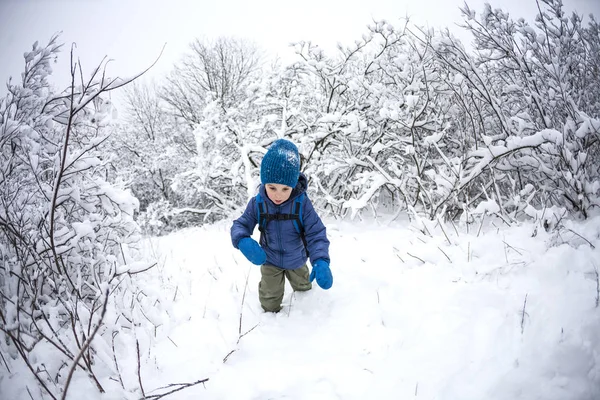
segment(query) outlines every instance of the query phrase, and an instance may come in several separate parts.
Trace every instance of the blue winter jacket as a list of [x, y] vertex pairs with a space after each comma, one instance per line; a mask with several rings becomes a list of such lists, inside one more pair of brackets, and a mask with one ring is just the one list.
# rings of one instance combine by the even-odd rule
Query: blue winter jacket
[[[267, 223], [266, 235], [261, 235], [260, 244], [267, 256], [266, 263], [284, 269], [293, 270], [301, 267], [307, 262], [307, 254], [301, 236], [297, 231], [292, 220], [273, 220]], [[326, 259], [329, 263], [329, 241], [326, 234], [326, 229], [307, 195], [305, 194], [301, 213], [310, 260], [312, 265], [318, 259]], [[231, 237], [234, 248], [238, 248], [238, 243], [242, 238], [251, 236], [257, 224], [257, 209], [256, 200], [254, 196], [249, 202], [242, 216], [234, 221], [231, 230]], [[301, 173], [298, 183], [287, 201], [279, 205], [274, 204], [267, 196], [264, 185], [261, 185], [259, 191], [269, 214], [293, 214], [294, 198], [306, 192], [307, 184], [307, 178]]]

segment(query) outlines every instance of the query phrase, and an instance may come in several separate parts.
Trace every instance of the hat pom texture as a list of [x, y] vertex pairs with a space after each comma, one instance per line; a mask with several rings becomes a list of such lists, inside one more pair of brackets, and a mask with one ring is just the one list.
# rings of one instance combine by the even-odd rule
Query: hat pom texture
[[278, 139], [270, 146], [261, 163], [261, 170], [260, 174], [262, 184], [282, 184], [294, 188], [298, 182], [300, 171], [300, 157], [297, 147], [290, 141], [283, 139]]

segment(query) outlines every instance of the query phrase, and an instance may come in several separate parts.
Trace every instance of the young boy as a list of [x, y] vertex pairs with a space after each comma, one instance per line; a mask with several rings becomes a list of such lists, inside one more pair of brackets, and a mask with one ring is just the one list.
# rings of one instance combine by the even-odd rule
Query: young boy
[[[310, 291], [314, 278], [322, 289], [329, 289], [334, 281], [329, 266], [329, 241], [326, 234], [326, 228], [317, 214], [306, 194], [307, 179], [300, 171], [300, 159], [297, 147], [290, 141], [281, 138], [272, 144], [262, 160], [260, 173], [261, 181], [259, 192], [262, 202], [257, 203], [257, 196], [250, 200], [243, 215], [232, 223], [231, 234], [233, 246], [239, 249], [249, 261], [256, 265], [261, 265], [261, 280], [259, 284], [259, 298], [262, 308], [268, 312], [279, 312], [281, 308], [286, 276], [294, 291]], [[263, 222], [258, 226], [261, 231], [260, 244], [250, 237], [258, 221], [259, 215]], [[312, 265], [310, 276], [306, 262], [309, 257]], [[305, 196], [299, 204], [296, 200], [300, 196]]]

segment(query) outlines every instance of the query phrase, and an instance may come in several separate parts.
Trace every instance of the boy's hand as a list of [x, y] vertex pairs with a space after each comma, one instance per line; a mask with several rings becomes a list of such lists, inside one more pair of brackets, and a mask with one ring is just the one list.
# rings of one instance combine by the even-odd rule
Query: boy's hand
[[323, 259], [317, 259], [312, 267], [312, 271], [309, 278], [311, 282], [316, 278], [317, 283], [321, 288], [326, 290], [332, 287], [333, 279], [332, 274], [329, 266], [329, 262]]
[[256, 265], [263, 265], [266, 261], [266, 254], [259, 244], [253, 239], [249, 237], [245, 237], [240, 240], [238, 244], [239, 249], [248, 260], [252, 263]]

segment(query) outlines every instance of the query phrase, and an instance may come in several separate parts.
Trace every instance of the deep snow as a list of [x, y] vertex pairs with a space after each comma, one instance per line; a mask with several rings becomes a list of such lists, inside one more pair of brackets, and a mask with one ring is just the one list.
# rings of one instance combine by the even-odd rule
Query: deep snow
[[600, 399], [600, 308], [596, 308], [597, 285], [596, 276], [600, 261], [600, 218], [581, 224], [569, 225], [559, 233], [547, 233], [532, 223], [510, 228], [498, 221], [486, 225], [478, 235], [479, 227], [472, 224], [469, 234], [451, 225], [428, 227], [433, 236], [425, 235], [406, 221], [383, 225], [372, 222], [328, 222], [334, 284], [327, 292], [315, 286], [309, 293], [293, 294], [288, 284], [283, 309], [278, 315], [262, 313], [257, 298], [257, 286], [261, 273], [230, 245], [228, 223], [180, 232], [152, 242], [157, 255], [163, 260], [162, 277], [179, 293], [163, 336], [143, 366], [145, 379], [156, 386], [176, 382], [190, 382], [209, 377], [207, 383], [180, 392], [171, 399], [390, 399], [407, 398], [430, 399]]
[[[207, 381], [168, 396], [164, 399], [378, 399], [495, 400], [536, 399], [600, 400], [600, 313], [597, 275], [600, 264], [600, 217], [581, 223], [565, 222], [564, 228], [550, 233], [530, 222], [512, 228], [487, 216], [485, 226], [471, 225], [469, 234], [459, 226], [428, 224], [429, 235], [416, 228], [418, 222], [399, 221], [385, 224], [374, 221], [339, 222], [326, 220], [330, 242], [334, 286], [326, 292], [315, 285], [310, 292], [293, 294], [288, 284], [282, 312], [277, 314], [263, 313], [256, 296], [260, 271], [231, 246], [229, 235], [230, 221], [147, 240], [147, 252], [160, 260], [158, 266], [143, 276], [144, 318], [157, 326], [149, 330], [147, 321], [134, 331], [124, 329], [116, 337], [117, 360], [124, 385], [130, 392], [126, 399], [140, 399], [134, 332], [140, 343], [142, 384], [147, 396], [164, 392], [152, 390], [174, 383]], [[100, 396], [81, 373], [76, 374], [67, 399], [124, 399], [119, 383], [108, 379], [110, 367], [114, 369], [107, 342], [94, 341], [100, 365], [96, 370], [109, 393]], [[27, 370], [15, 370], [9, 379], [0, 379], [0, 399], [29, 398], [22, 384], [32, 378]]]

